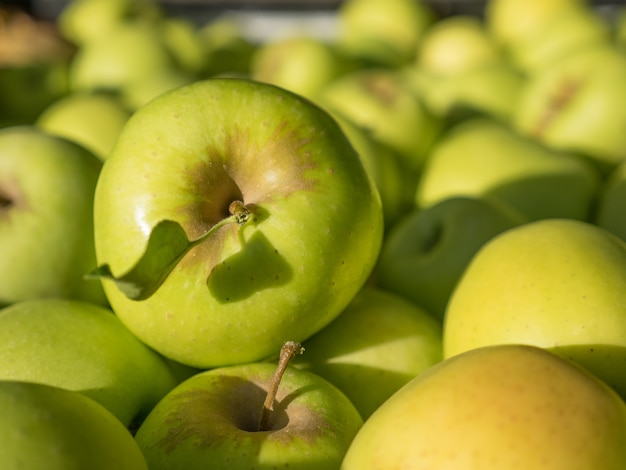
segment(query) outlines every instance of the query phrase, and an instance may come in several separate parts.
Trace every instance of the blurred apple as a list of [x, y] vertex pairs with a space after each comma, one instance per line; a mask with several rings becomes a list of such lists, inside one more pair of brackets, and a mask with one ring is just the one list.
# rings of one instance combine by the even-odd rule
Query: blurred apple
[[492, 239], [475, 255], [453, 293], [447, 308], [444, 332], [444, 356], [450, 357], [468, 350], [487, 345], [509, 343], [522, 343], [547, 348], [586, 367], [626, 397], [626, 378], [623, 372], [623, 365], [626, 360], [626, 291], [623, 287], [626, 283], [626, 243], [606, 230], [587, 222], [563, 219], [551, 219], [532, 222], [512, 229]]
[[536, 219], [552, 217], [562, 217], [587, 220], [600, 182], [598, 171], [588, 161], [573, 154], [568, 154], [549, 149], [534, 141], [517, 133], [508, 126], [488, 118], [475, 117], [460, 123], [445, 134], [433, 150], [422, 173], [416, 195], [417, 207], [427, 208], [447, 198], [458, 196], [488, 197], [508, 205], [529, 219]]
[[482, 113], [505, 119], [509, 119], [513, 112], [524, 81], [523, 77], [514, 66], [505, 59], [500, 48], [486, 30], [482, 21], [477, 17], [466, 15], [457, 15], [441, 19], [426, 31], [420, 44], [416, 63], [407, 69], [407, 78], [409, 83], [424, 100], [428, 106], [438, 114], [458, 119], [457, 114], [463, 116], [468, 113]]
[[83, 93], [75, 92], [67, 95], [57, 100], [49, 106], [40, 114], [35, 122], [36, 126], [49, 133], [72, 140], [88, 149], [102, 160], [106, 158], [131, 113], [116, 95], [101, 93]]
[[36, 383], [1, 380], [0, 385], [0, 406], [3, 415], [0, 421], [0, 458], [3, 470], [58, 470], [79, 469], [102, 470], [148, 470], [147, 464], [135, 440], [119, 420], [99, 403], [77, 392]]
[[309, 35], [292, 36], [282, 37], [260, 44], [251, 60], [251, 78], [279, 86], [309, 98], [314, 98], [322, 87], [349, 70], [355, 69], [356, 65], [350, 65], [349, 60], [341, 55], [334, 44]]
[[376, 287], [365, 287], [355, 297], [349, 306], [329, 325], [302, 344], [306, 353], [295, 358], [292, 364], [321, 376], [339, 388], [352, 402], [365, 420], [394, 393], [412, 379], [442, 359], [442, 324], [428, 312], [399, 296]]
[[104, 37], [121, 23], [140, 20], [145, 21], [152, 21], [163, 17], [165, 13], [161, 8], [159, 2], [155, 0], [69, 0], [63, 4], [62, 8], [58, 15], [57, 22], [58, 28], [64, 37], [80, 47], [86, 43], [98, 37]]
[[531, 75], [542, 71], [544, 67], [549, 66], [554, 62], [593, 44], [609, 44], [610, 34], [607, 23], [593, 10], [591, 2], [584, 0], [489, 0], [485, 6], [485, 16], [487, 26], [494, 37], [503, 47], [517, 66]]
[[42, 383], [80, 392], [101, 404], [117, 417], [125, 426], [136, 428], [156, 403], [178, 383], [178, 376], [167, 361], [132, 335], [109, 309], [88, 303], [61, 299], [37, 299], [19, 302], [0, 310], [0, 380], [16, 380]]
[[626, 77], [626, 56], [611, 45], [585, 48], [545, 67], [529, 80], [522, 94], [514, 120], [517, 128], [523, 133], [554, 148], [586, 155], [603, 168], [610, 169], [626, 158], [626, 110], [623, 87]]
[[415, 209], [390, 229], [385, 239], [374, 274], [375, 282], [381, 287], [404, 297], [421, 306], [436, 317], [443, 319], [448, 299], [461, 276], [474, 255], [485, 243], [498, 234], [526, 222], [525, 218], [510, 208], [486, 198], [473, 198], [460, 196], [445, 199], [425, 209]]
[[503, 345], [476, 349], [439, 363], [413, 380], [390, 398], [366, 421], [355, 437], [341, 466], [342, 470], [365, 470], [401, 468], [407, 470], [423, 470], [549, 469], [554, 470], [592, 469], [615, 470], [622, 469], [626, 456], [626, 405], [612, 390], [590, 373], [540, 348], [520, 345]]
[[390, 67], [397, 67], [408, 63], [414, 60], [418, 44], [424, 32], [436, 20], [436, 14], [429, 4], [421, 0], [349, 0], [341, 3], [337, 13], [338, 25], [337, 45], [348, 55], [371, 65]]
[[410, 90], [401, 75], [396, 71], [380, 69], [361, 69], [354, 72], [346, 74], [332, 81], [321, 89], [316, 99], [318, 103], [332, 112], [357, 125], [370, 131], [373, 138], [389, 147], [397, 153], [407, 171], [414, 173], [418, 171], [440, 133], [444, 123], [427, 109], [419, 97]]
[[331, 384], [315, 374], [289, 366], [284, 371], [266, 423], [262, 418], [267, 398], [274, 383], [276, 366], [270, 363], [254, 363], [241, 365], [215, 368], [195, 375], [180, 384], [157, 404], [137, 432], [136, 440], [145, 456], [151, 470], [195, 469], [219, 468], [232, 470], [286, 468], [297, 470], [336, 470], [362, 421], [357, 410], [344, 394]]
[[93, 213], [94, 194], [102, 163], [97, 157], [80, 145], [62, 138], [50, 135], [35, 127], [17, 126], [0, 130], [0, 279], [0, 304], [7, 304], [32, 298], [49, 297], [66, 297], [92, 301], [96, 303], [106, 303], [101, 283], [84, 280], [83, 276], [92, 269], [96, 261], [94, 244]]
[[626, 242], [626, 217], [624, 217], [624, 209], [626, 206], [626, 161], [616, 167], [604, 182], [601, 190], [596, 212], [593, 222], [597, 225], [611, 231]]

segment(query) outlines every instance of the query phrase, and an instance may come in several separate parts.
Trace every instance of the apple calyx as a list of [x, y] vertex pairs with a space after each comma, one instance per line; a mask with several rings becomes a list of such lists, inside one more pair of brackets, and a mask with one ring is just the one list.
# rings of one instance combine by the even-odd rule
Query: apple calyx
[[270, 430], [269, 421], [272, 412], [275, 399], [279, 386], [285, 371], [291, 359], [297, 354], [302, 354], [304, 350], [300, 343], [293, 341], [287, 341], [281, 348], [278, 364], [277, 368], [269, 387], [262, 409], [258, 427], [258, 431], [266, 431]]
[[178, 222], [171, 220], [162, 220], [151, 231], [145, 251], [135, 265], [123, 275], [116, 276], [112, 273], [109, 264], [103, 264], [85, 276], [86, 279], [108, 279], [113, 281], [124, 295], [132, 300], [144, 300], [150, 297], [159, 288], [176, 266], [191, 249], [204, 241], [224, 226], [235, 223], [242, 227], [255, 218], [255, 207], [236, 200], [230, 203], [229, 208], [230, 215], [224, 218], [209, 228], [207, 232], [193, 240], [189, 240], [185, 231]]

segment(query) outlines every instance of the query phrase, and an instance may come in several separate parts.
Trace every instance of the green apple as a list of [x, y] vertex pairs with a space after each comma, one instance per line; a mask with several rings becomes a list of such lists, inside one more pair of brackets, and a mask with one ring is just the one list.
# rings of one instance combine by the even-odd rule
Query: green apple
[[610, 232], [590, 223], [568, 219], [547, 219], [522, 225], [500, 234], [487, 243], [473, 258], [453, 293], [446, 311], [444, 334], [444, 356], [450, 357], [476, 347], [506, 343], [523, 343], [547, 348], [586, 367], [618, 391], [622, 396], [626, 396], [626, 378], [623, 373], [623, 364], [626, 359], [626, 291], [622, 288], [626, 282], [626, 243]]
[[65, 38], [80, 46], [98, 37], [105, 37], [109, 32], [120, 24], [128, 21], [143, 20], [153, 21], [165, 15], [158, 2], [153, 0], [70, 0], [64, 4], [58, 15], [57, 22], [58, 28]]
[[440, 20], [427, 30], [421, 42], [416, 63], [412, 66], [406, 68], [408, 82], [423, 99], [428, 106], [437, 113], [447, 117], [479, 112], [506, 119], [512, 115], [525, 79], [503, 55], [499, 46], [489, 34], [481, 20], [476, 17], [467, 15], [455, 15]]
[[598, 43], [608, 43], [610, 39], [609, 29], [606, 23], [593, 9], [591, 3], [585, 0], [490, 0], [485, 7], [486, 25], [498, 43], [502, 45], [516, 65], [529, 74], [534, 74], [555, 61], [590, 45]]
[[169, 16], [162, 19], [158, 24], [164, 44], [174, 57], [179, 68], [194, 77], [199, 77], [205, 70], [207, 66], [205, 55], [205, 49], [200, 29], [191, 19], [182, 17]]
[[349, 0], [341, 3], [337, 13], [338, 27], [337, 44], [348, 55], [374, 65], [389, 67], [395, 67], [406, 64], [414, 60], [418, 44], [424, 32], [436, 20], [436, 14], [429, 4], [420, 0]]
[[85, 147], [102, 160], [104, 160], [112, 148], [121, 130], [131, 114], [130, 110], [122, 104], [121, 100], [115, 95], [102, 93], [71, 93], [57, 100], [49, 106], [39, 115], [34, 124], [49, 133], [72, 140]]
[[93, 212], [94, 193], [102, 163], [97, 157], [80, 145], [62, 138], [50, 135], [37, 128], [28, 126], [17, 126], [0, 129], [0, 279], [0, 304], [8, 304], [31, 298], [48, 297], [66, 297], [106, 303], [101, 283], [83, 280], [83, 276], [91, 270], [96, 260], [94, 243]]
[[409, 88], [401, 74], [395, 70], [373, 69], [361, 69], [341, 76], [322, 87], [315, 101], [332, 112], [359, 126], [370, 130], [372, 137], [394, 150], [400, 157], [403, 165], [412, 173], [419, 170], [440, 133], [443, 125], [441, 120], [428, 110], [420, 98]]
[[626, 458], [626, 405], [612, 390], [590, 373], [541, 348], [521, 345], [501, 345], [476, 349], [439, 363], [414, 379], [383, 404], [364, 424], [355, 437], [341, 466], [341, 470], [364, 470], [400, 468], [407, 470], [457, 470], [518, 469], [583, 470], [592, 469], [615, 470], [622, 469]]
[[[193, 376], [182, 383], [159, 402], [138, 430], [135, 437], [151, 470], [226, 468], [230, 470], [284, 468], [296, 470], [332, 470], [337, 469], [352, 439], [362, 424], [362, 419], [354, 406], [344, 394], [328, 382], [315, 374], [286, 365], [284, 355], [280, 356], [284, 369], [278, 374], [272, 363], [254, 363], [215, 368]], [[281, 380], [274, 397], [277, 375]]]
[[615, 168], [605, 181], [601, 189], [596, 211], [593, 221], [595, 224], [608, 230], [616, 234], [622, 239], [626, 241], [626, 218], [624, 218], [623, 209], [626, 205], [626, 162], [623, 162]]
[[328, 324], [342, 311], [372, 272], [382, 242], [383, 218], [379, 193], [357, 154], [333, 117], [306, 99], [273, 85], [237, 78], [213, 78], [165, 93], [138, 110], [128, 121], [101, 172], [95, 196], [95, 240], [99, 268], [93, 275], [105, 278], [104, 287], [114, 312], [142, 341], [169, 358], [194, 367], [205, 368], [261, 360], [273, 354], [288, 337], [300, 342]]
[[622, 132], [626, 124], [626, 107], [622, 106], [623, 100], [623, 84], [626, 79], [626, 56], [613, 46], [598, 46], [584, 48], [544, 68], [530, 79], [522, 93], [514, 119], [516, 128], [526, 135], [554, 148], [585, 155], [603, 167], [610, 169], [626, 158], [626, 133]]
[[80, 469], [101, 470], [147, 470], [148, 466], [136, 442], [126, 428], [105, 408], [93, 400], [79, 393], [43, 384], [1, 380], [0, 385], [0, 406], [3, 416], [0, 422], [0, 458], [3, 470], [57, 470]]
[[415, 209], [393, 226], [386, 235], [378, 262], [373, 276], [377, 285], [406, 298], [419, 305], [438, 318], [443, 319], [448, 299], [461, 276], [474, 255], [484, 244], [498, 234], [526, 222], [525, 218], [510, 208], [489, 199], [460, 196], [446, 199], [424, 209]]
[[312, 372], [326, 379], [343, 392], [352, 402], [365, 420], [394, 393], [415, 377], [442, 359], [442, 324], [428, 312], [396, 294], [374, 287], [366, 286], [358, 293], [348, 307], [329, 325], [302, 344], [307, 353], [293, 359], [295, 366]]
[[116, 316], [108, 309], [90, 303], [61, 299], [35, 299], [16, 303], [0, 310], [0, 380], [17, 380], [41, 383], [81, 392], [104, 406], [128, 427], [136, 427], [158, 401], [178, 383], [178, 377], [165, 359], [142, 343], [126, 329]]
[[251, 60], [251, 78], [256, 80], [273, 84], [310, 98], [314, 98], [322, 87], [344, 73], [351, 69], [346, 58], [341, 55], [333, 44], [316, 37], [308, 35], [297, 35], [277, 38], [266, 42], [259, 46]]
[[427, 208], [450, 197], [459, 196], [488, 197], [506, 204], [530, 219], [554, 217], [563, 217], [587, 220], [600, 182], [599, 173], [593, 165], [581, 157], [547, 148], [527, 137], [520, 135], [509, 126], [490, 118], [475, 117], [460, 123], [451, 129], [440, 139], [430, 155], [419, 182], [415, 198], [418, 207]]

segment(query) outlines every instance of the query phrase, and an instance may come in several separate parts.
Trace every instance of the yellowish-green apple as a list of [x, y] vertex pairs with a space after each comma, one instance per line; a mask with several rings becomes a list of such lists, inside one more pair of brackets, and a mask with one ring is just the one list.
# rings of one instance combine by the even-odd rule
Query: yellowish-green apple
[[622, 367], [626, 359], [626, 291], [623, 287], [626, 282], [626, 243], [610, 232], [588, 222], [566, 219], [546, 219], [518, 226], [493, 238], [475, 255], [451, 296], [446, 312], [444, 331], [444, 356], [450, 357], [481, 346], [508, 343], [522, 343], [546, 348], [587, 368], [626, 397], [626, 377]]
[[587, 371], [541, 348], [524, 345], [500, 345], [471, 350], [437, 364], [407, 384], [382, 405], [364, 424], [355, 437], [341, 466], [342, 470], [402, 469], [407, 470], [512, 470], [516, 469], [583, 470], [595, 469], [621, 470], [626, 460], [626, 406], [620, 397], [604, 383]]
[[552, 217], [562, 217], [587, 220], [600, 182], [598, 171], [590, 162], [579, 156], [550, 149], [528, 137], [519, 134], [508, 125], [490, 118], [475, 117], [463, 121], [447, 131], [436, 144], [426, 163], [417, 188], [415, 201], [418, 207], [426, 208], [453, 196], [488, 197], [508, 205], [529, 219], [538, 219]]
[[348, 307], [329, 325], [302, 344], [306, 353], [293, 359], [294, 366], [308, 370], [326, 379], [342, 391], [352, 402], [365, 420], [394, 393], [415, 377], [442, 359], [442, 331], [441, 322], [427, 311], [398, 295], [375, 287], [367, 286], [358, 293]]
[[360, 69], [341, 76], [322, 87], [315, 101], [332, 112], [362, 127], [370, 130], [372, 137], [388, 146], [398, 154], [404, 167], [410, 172], [418, 171], [440, 133], [443, 125], [442, 120], [433, 114], [406, 83], [398, 70], [379, 69]]
[[288, 468], [295, 470], [336, 470], [363, 421], [353, 404], [339, 389], [315, 374], [289, 366], [281, 353], [278, 370], [274, 364], [262, 362], [215, 368], [195, 375], [180, 384], [159, 402], [138, 430], [135, 436], [151, 470], [203, 470], [209, 468], [236, 470]]
[[349, 65], [350, 60], [340, 54], [334, 44], [311, 35], [297, 35], [293, 36], [280, 37], [264, 43], [259, 46], [251, 60], [251, 78], [279, 86], [309, 98], [314, 98], [322, 87], [339, 76], [356, 67]]
[[624, 209], [626, 206], [626, 162], [623, 162], [615, 168], [605, 181], [601, 189], [595, 216], [593, 220], [595, 224], [600, 226], [616, 234], [622, 239], [626, 241], [626, 217], [624, 217]]
[[107, 304], [100, 282], [85, 281], [84, 275], [91, 271], [96, 260], [94, 243], [93, 212], [94, 193], [102, 165], [101, 160], [82, 146], [63, 138], [51, 135], [34, 126], [13, 126], [0, 130], [0, 279], [0, 306], [31, 298], [52, 297], [72, 298]]
[[273, 354], [289, 338], [301, 342], [328, 324], [343, 310], [370, 275], [381, 247], [384, 226], [381, 202], [376, 186], [347, 137], [331, 116], [305, 98], [276, 86], [239, 78], [212, 78], [170, 91], [151, 101], [131, 116], [101, 171], [95, 198], [95, 240], [99, 267], [93, 275], [104, 278], [106, 294], [115, 313], [141, 340], [169, 358], [194, 367], [203, 368], [261, 360]]
[[341, 3], [337, 13], [338, 25], [337, 44], [348, 55], [375, 66], [395, 67], [407, 64], [414, 60], [418, 44], [424, 32], [436, 19], [436, 15], [432, 7], [428, 3], [421, 0], [349, 0]]
[[439, 114], [455, 117], [469, 113], [483, 113], [506, 119], [512, 115], [524, 81], [523, 77], [519, 72], [504, 56], [499, 46], [488, 33], [482, 21], [478, 17], [467, 15], [455, 15], [440, 20], [426, 31], [418, 49], [417, 60], [414, 65], [406, 68], [407, 81], [423, 99], [429, 107]]
[[614, 46], [600, 45], [585, 48], [545, 67], [528, 80], [519, 101], [519, 105], [514, 117], [515, 127], [521, 132], [553, 148], [585, 155], [603, 168], [611, 168], [626, 159], [626, 133], [622, 131], [626, 126], [626, 108], [624, 101], [623, 85], [626, 80], [626, 56]]
[[129, 428], [136, 428], [156, 403], [180, 381], [178, 374], [183, 368], [174, 369], [171, 363], [139, 341], [109, 309], [89, 303], [62, 299], [35, 299], [16, 303], [0, 310], [0, 380], [19, 380], [46, 384], [80, 392], [101, 404]]
[[36, 126], [51, 134], [70, 139], [85, 147], [102, 160], [104, 160], [112, 148], [124, 125], [130, 116], [131, 112], [116, 95], [101, 93], [81, 93], [77, 92], [66, 95], [52, 103], [40, 114], [35, 122]]
[[447, 198], [425, 209], [415, 208], [390, 228], [385, 237], [373, 278], [377, 285], [410, 300], [438, 318], [443, 319], [447, 303], [453, 290], [475, 253], [487, 242], [499, 233], [524, 223], [526, 219], [509, 207], [489, 199], [460, 196]]
[[0, 380], [0, 406], [3, 415], [0, 424], [0, 458], [3, 470], [60, 470], [79, 469], [102, 470], [148, 470], [147, 464], [137, 443], [131, 434], [117, 418], [99, 403], [77, 392], [39, 383]]

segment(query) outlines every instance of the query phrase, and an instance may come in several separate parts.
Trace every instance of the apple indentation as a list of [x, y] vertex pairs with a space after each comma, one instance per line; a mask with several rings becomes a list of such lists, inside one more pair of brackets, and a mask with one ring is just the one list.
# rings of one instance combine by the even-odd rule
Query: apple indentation
[[0, 192], [0, 210], [2, 210], [7, 209], [14, 205], [14, 202], [12, 198], [2, 192]]
[[539, 138], [545, 133], [547, 129], [554, 120], [572, 100], [582, 85], [581, 81], [567, 78], [563, 80], [560, 84], [556, 92], [550, 99], [544, 112], [540, 117], [534, 130], [534, 135]]

